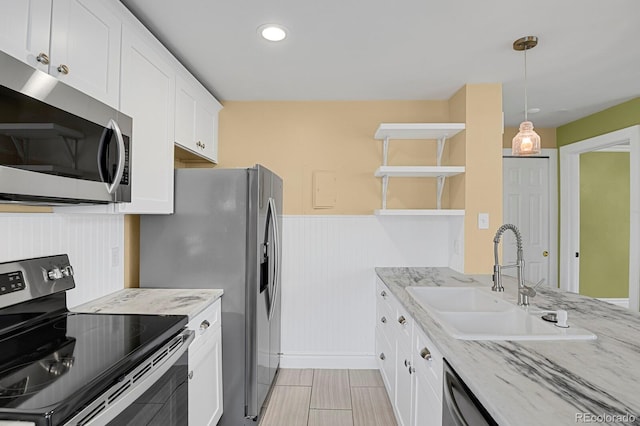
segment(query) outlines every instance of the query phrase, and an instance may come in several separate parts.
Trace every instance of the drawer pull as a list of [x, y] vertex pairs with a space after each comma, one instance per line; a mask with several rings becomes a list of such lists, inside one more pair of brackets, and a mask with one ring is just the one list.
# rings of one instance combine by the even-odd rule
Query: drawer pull
[[383, 290], [380, 294], [383, 298], [386, 298], [387, 294], [386, 291]]
[[382, 318], [381, 316], [381, 321], [382, 323], [386, 323], [387, 321], [386, 317], [384, 315]]
[[210, 327], [210, 325], [209, 321], [205, 320], [200, 324], [200, 330], [203, 331], [204, 331]]
[[409, 367], [411, 366], [411, 362], [406, 359], [405, 358], [404, 363], [405, 367]]
[[382, 352], [381, 354], [380, 352], [379, 358], [384, 361], [386, 358], [385, 354]]
[[405, 325], [407, 322], [407, 321], [405, 317], [401, 315], [398, 319], [398, 321], [401, 325]]
[[420, 351], [420, 355], [424, 360], [429, 361], [433, 360], [432, 359], [432, 356], [429, 350], [425, 347]]

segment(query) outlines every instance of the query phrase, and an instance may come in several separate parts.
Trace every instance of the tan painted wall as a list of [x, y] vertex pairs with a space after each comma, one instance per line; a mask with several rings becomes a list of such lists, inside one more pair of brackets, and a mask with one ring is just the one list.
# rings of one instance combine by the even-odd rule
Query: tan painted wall
[[[452, 121], [466, 121], [466, 130], [457, 140], [453, 140], [451, 144], [450, 161], [458, 163], [464, 157], [466, 168], [465, 175], [453, 178], [451, 188], [452, 206], [461, 208], [460, 202], [464, 197], [465, 221], [464, 252], [465, 262], [464, 273], [491, 273], [493, 262], [492, 240], [496, 230], [502, 223], [502, 89], [500, 84], [475, 84], [463, 87], [450, 100], [450, 117]], [[486, 230], [480, 230], [477, 226], [478, 213], [489, 213], [490, 227]]]
[[[381, 180], [372, 175], [382, 161], [382, 142], [374, 140], [373, 135], [381, 122], [448, 122], [448, 101], [280, 102], [259, 102], [226, 102], [220, 114], [219, 145], [220, 167], [247, 167], [259, 162], [280, 175], [284, 181], [284, 214], [370, 214], [381, 205]], [[391, 179], [388, 198], [388, 208], [435, 208], [435, 180], [415, 179]], [[399, 165], [435, 165], [436, 144], [422, 141], [391, 141], [388, 164]], [[331, 171], [335, 177], [336, 202], [334, 207], [320, 209], [313, 206], [313, 171]], [[321, 191], [332, 188], [321, 187]]]
[[[557, 148], [556, 129], [554, 128], [535, 128], [534, 130], [538, 133], [541, 139], [541, 148], [546, 149], [553, 149]], [[505, 127], [503, 137], [503, 148], [511, 148], [512, 144], [512, 138], [516, 135], [518, 131], [518, 127]]]

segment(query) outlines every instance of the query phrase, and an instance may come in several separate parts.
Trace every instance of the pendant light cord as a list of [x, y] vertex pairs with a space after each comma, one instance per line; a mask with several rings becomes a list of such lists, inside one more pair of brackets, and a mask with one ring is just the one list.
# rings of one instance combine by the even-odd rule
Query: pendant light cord
[[524, 91], [525, 109], [524, 113], [525, 119], [525, 121], [528, 121], [528, 109], [527, 104], [528, 106], [527, 91], [527, 53], [526, 53], [528, 49], [525, 46], [524, 53], [524, 68], [525, 84]]

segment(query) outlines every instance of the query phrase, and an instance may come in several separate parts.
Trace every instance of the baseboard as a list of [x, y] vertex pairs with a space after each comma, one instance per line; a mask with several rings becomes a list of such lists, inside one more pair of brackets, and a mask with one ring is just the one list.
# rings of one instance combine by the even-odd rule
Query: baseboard
[[280, 368], [293, 368], [300, 369], [304, 368], [327, 369], [379, 369], [374, 355], [358, 354], [282, 354], [280, 362]]
[[623, 307], [628, 309], [629, 307], [629, 298], [597, 298], [600, 300]]

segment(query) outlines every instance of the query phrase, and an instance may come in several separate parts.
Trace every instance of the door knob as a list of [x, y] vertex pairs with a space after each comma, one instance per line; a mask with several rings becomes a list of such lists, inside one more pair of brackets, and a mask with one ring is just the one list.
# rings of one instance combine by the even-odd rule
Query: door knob
[[549, 256], [549, 252], [545, 250], [546, 251], [543, 251], [542, 255], [544, 256], [542, 257], [547, 257]]

